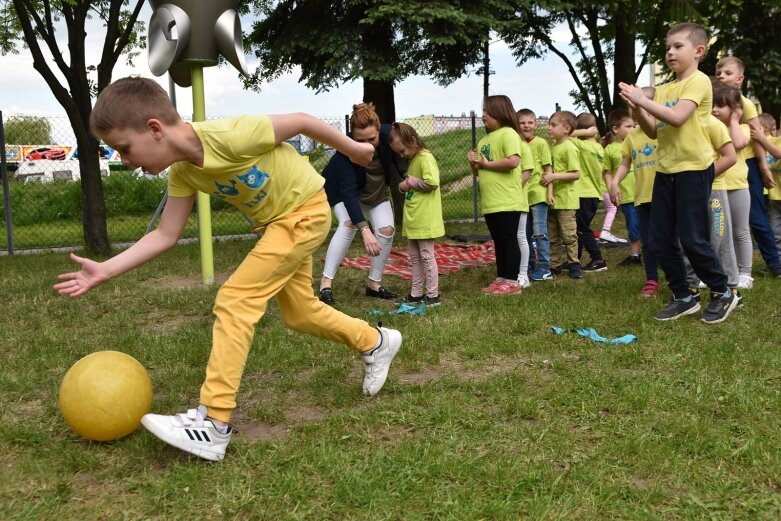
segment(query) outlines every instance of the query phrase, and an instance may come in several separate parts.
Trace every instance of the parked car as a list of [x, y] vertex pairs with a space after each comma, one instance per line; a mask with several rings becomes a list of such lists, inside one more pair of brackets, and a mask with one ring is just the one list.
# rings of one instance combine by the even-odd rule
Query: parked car
[[[46, 183], [56, 181], [74, 181], [80, 179], [80, 166], [77, 160], [38, 160], [34, 161], [25, 161], [20, 163], [15, 175], [15, 179], [21, 183], [30, 183], [39, 182]], [[106, 176], [110, 175], [110, 168], [107, 160], [102, 159], [100, 162], [100, 171], [102, 176]]]
[[44, 159], [49, 160], [64, 160], [66, 157], [66, 152], [61, 149], [55, 149], [44, 147], [35, 149], [27, 154], [25, 158], [27, 160], [40, 160]]

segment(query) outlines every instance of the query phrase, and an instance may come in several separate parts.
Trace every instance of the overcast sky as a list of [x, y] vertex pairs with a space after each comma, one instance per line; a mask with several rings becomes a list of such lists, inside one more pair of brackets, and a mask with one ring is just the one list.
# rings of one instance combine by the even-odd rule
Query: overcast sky
[[[264, 85], [261, 92], [244, 91], [235, 70], [227, 66], [206, 68], [204, 72], [207, 116], [229, 116], [241, 114], [278, 113], [302, 111], [324, 118], [342, 118], [351, 111], [351, 106], [362, 100], [362, 85], [360, 81], [345, 84], [329, 92], [318, 94], [298, 83], [298, 73], [291, 73]], [[492, 75], [490, 79], [490, 94], [506, 94], [511, 98], [516, 109], [531, 108], [539, 115], [550, 115], [558, 102], [565, 109], [575, 109], [568, 94], [574, 84], [562, 61], [553, 55], [517, 67], [505, 43], [498, 41], [490, 45]], [[399, 83], [395, 90], [397, 119], [425, 114], [458, 115], [474, 110], [480, 114], [484, 80], [480, 74], [473, 74], [442, 88], [426, 77], [411, 77]], [[64, 112], [55, 99], [45, 81], [32, 67], [30, 53], [21, 47], [19, 55], [0, 56], [0, 109], [5, 117], [16, 114], [64, 116]], [[145, 53], [137, 57], [135, 67], [118, 64], [114, 72], [114, 79], [131, 74], [153, 77], [148, 67]], [[191, 90], [177, 87], [177, 106], [182, 115], [192, 115]], [[102, 40], [101, 27], [88, 31], [88, 46], [97, 61]], [[565, 48], [570, 34], [563, 28], [552, 36]], [[167, 75], [156, 79], [168, 90]], [[256, 65], [248, 55], [248, 66], [251, 71]], [[61, 42], [61, 49], [67, 52], [67, 44]]]

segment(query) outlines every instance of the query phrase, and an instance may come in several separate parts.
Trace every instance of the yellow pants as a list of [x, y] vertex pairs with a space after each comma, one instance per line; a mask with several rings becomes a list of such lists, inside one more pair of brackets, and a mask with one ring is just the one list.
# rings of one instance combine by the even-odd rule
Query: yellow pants
[[578, 254], [577, 230], [575, 214], [575, 210], [558, 210], [550, 208], [548, 212], [548, 234], [550, 242], [550, 251], [551, 267], [556, 268], [567, 267], [562, 262], [561, 246], [564, 245], [566, 250], [566, 264], [579, 263]]
[[236, 397], [256, 326], [266, 310], [267, 302], [275, 295], [278, 300], [282, 320], [290, 328], [322, 338], [339, 342], [361, 351], [371, 350], [376, 344], [379, 337], [378, 330], [364, 321], [350, 317], [324, 304], [314, 295], [312, 283], [312, 255], [327, 237], [331, 224], [331, 213], [324, 191], [320, 191], [295, 211], [270, 223], [261, 238], [238, 268], [219, 290], [214, 307], [213, 344], [199, 401], [207, 407], [209, 416], [227, 423], [236, 404]]

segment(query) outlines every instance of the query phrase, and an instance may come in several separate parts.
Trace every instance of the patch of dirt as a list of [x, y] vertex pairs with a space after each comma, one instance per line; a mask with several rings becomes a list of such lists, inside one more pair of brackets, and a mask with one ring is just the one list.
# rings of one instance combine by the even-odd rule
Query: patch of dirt
[[[157, 287], [168, 289], [189, 289], [197, 287], [206, 287], [200, 275], [195, 276], [152, 279], [148, 281], [148, 282]], [[214, 285], [219, 286], [223, 284], [228, 278], [230, 274], [228, 273], [216, 273], [214, 279]]]
[[290, 430], [286, 426], [273, 424], [261, 421], [259, 422], [242, 423], [236, 425], [237, 434], [239, 437], [248, 439], [254, 441], [279, 441], [287, 438], [290, 434]]
[[149, 319], [150, 319], [146, 326], [152, 331], [159, 334], [170, 334], [181, 328], [181, 327], [204, 318], [204, 316], [194, 316], [178, 315], [167, 317], [160, 319], [159, 317], [150, 315]]
[[373, 440], [386, 444], [391, 443], [396, 443], [413, 437], [413, 429], [410, 428], [400, 427], [393, 428], [390, 427], [371, 432], [371, 436]]
[[285, 417], [288, 421], [298, 425], [308, 423], [320, 422], [324, 420], [326, 416], [325, 412], [322, 408], [314, 406], [295, 406], [284, 411]]

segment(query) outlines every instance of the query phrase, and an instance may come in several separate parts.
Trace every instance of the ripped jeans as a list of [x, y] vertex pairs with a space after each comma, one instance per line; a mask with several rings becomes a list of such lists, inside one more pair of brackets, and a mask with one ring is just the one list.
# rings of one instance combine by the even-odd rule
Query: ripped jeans
[[536, 268], [546, 270], [550, 268], [550, 243], [547, 225], [547, 219], [549, 207], [545, 202], [532, 205], [529, 208], [529, 215], [532, 221], [531, 225], [530, 242], [531, 258], [534, 262]]

